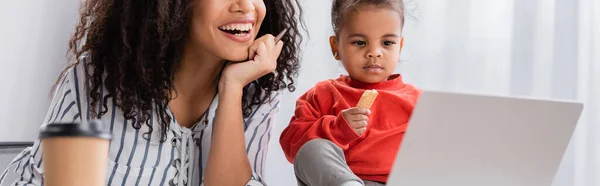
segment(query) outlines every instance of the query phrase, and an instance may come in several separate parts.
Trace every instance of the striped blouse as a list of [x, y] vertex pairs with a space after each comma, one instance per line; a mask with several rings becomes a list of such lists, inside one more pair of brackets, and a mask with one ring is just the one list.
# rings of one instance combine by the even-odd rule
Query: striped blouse
[[[150, 135], [145, 138], [144, 133], [148, 132], [148, 126], [138, 129], [132, 128], [130, 120], [125, 120], [121, 110], [114, 105], [110, 99], [107, 105], [108, 111], [100, 120], [109, 128], [113, 136], [110, 145], [107, 174], [107, 185], [112, 186], [137, 185], [160, 186], [168, 185], [195, 186], [203, 185], [203, 173], [207, 163], [212, 131], [218, 99], [215, 97], [209, 108], [200, 121], [190, 128], [181, 127], [174, 118], [170, 123], [167, 132], [167, 141], [160, 142], [160, 130], [156, 130]], [[279, 109], [280, 95], [278, 91], [265, 104], [254, 107], [250, 117], [244, 118], [244, 124], [246, 151], [253, 171], [251, 180], [245, 185], [252, 186], [266, 185], [263, 178], [268, 144], [272, 127], [275, 123], [275, 115]], [[86, 122], [90, 119], [89, 98], [85, 92], [85, 84], [84, 65], [78, 65], [72, 68], [62, 80], [55, 93], [45, 119], [45, 123], [80, 121]], [[43, 159], [39, 140], [36, 140], [33, 146], [25, 149], [12, 161], [10, 165], [0, 178], [0, 186], [8, 171], [17, 174], [18, 180], [8, 180], [16, 186], [35, 185], [43, 185], [44, 169], [42, 165]], [[152, 112], [151, 122], [155, 129], [159, 128], [156, 113]], [[100, 93], [102, 96], [105, 89], [101, 89]], [[171, 112], [167, 111], [171, 116]]]

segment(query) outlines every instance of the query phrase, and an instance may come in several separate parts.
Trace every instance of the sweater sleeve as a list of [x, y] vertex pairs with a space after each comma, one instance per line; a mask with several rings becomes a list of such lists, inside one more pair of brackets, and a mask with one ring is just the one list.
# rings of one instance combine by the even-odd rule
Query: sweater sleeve
[[280, 143], [288, 161], [293, 163], [294, 157], [303, 144], [313, 139], [326, 139], [331, 141], [344, 150], [348, 148], [349, 144], [359, 138], [360, 136], [355, 133], [346, 121], [341, 113], [336, 113], [336, 115], [331, 115], [327, 113], [323, 113], [320, 108], [320, 104], [331, 105], [325, 103], [330, 103], [333, 101], [328, 99], [332, 96], [322, 95], [323, 99], [319, 100], [314, 87], [297, 100], [295, 111], [288, 126], [282, 133], [280, 139]]

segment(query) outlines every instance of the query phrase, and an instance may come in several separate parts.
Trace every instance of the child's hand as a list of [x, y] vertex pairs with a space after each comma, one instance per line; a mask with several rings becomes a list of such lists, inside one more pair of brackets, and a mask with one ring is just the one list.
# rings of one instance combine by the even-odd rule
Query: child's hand
[[353, 108], [347, 109], [343, 111], [342, 112], [344, 118], [350, 126], [358, 135], [362, 135], [366, 130], [369, 118], [368, 115], [370, 114], [370, 110], [362, 108], [355, 107]]

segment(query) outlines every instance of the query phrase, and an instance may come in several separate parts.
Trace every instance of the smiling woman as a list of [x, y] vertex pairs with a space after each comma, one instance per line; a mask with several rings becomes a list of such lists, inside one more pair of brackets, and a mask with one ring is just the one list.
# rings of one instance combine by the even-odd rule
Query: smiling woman
[[[55, 86], [53, 99], [44, 123], [50, 124], [60, 122], [85, 122], [95, 119], [103, 121], [113, 134], [109, 152], [109, 162], [107, 185], [214, 185], [262, 185], [266, 150], [279, 105], [280, 93], [283, 89], [294, 90], [294, 78], [299, 67], [300, 21], [296, 20], [302, 11], [295, 0], [156, 0], [134, 1], [86, 0], [81, 7], [81, 20], [70, 43], [70, 50], [74, 60], [61, 75]], [[19, 178], [15, 185], [43, 185], [42, 149], [38, 139], [33, 146], [24, 150], [12, 163]], [[284, 30], [289, 30], [278, 43], [273, 35]]]

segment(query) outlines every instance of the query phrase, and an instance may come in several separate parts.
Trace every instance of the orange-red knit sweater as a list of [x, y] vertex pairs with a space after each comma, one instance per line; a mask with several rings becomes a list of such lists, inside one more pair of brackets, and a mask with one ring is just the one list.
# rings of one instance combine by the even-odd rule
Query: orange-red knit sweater
[[[411, 85], [404, 83], [401, 75], [391, 75], [388, 81], [370, 84], [355, 81], [346, 76], [342, 76], [338, 78], [320, 82], [297, 100], [295, 112], [288, 127], [281, 133], [280, 143], [289, 162], [293, 162], [295, 155], [302, 145], [311, 139], [327, 139], [338, 145], [344, 152], [347, 163], [353, 172], [361, 179], [382, 182], [386, 182], [401, 141], [407, 128], [408, 122], [421, 90]], [[364, 90], [376, 89], [379, 93], [372, 106], [366, 132], [360, 136], [356, 134], [345, 120], [340, 111], [356, 106]]]

